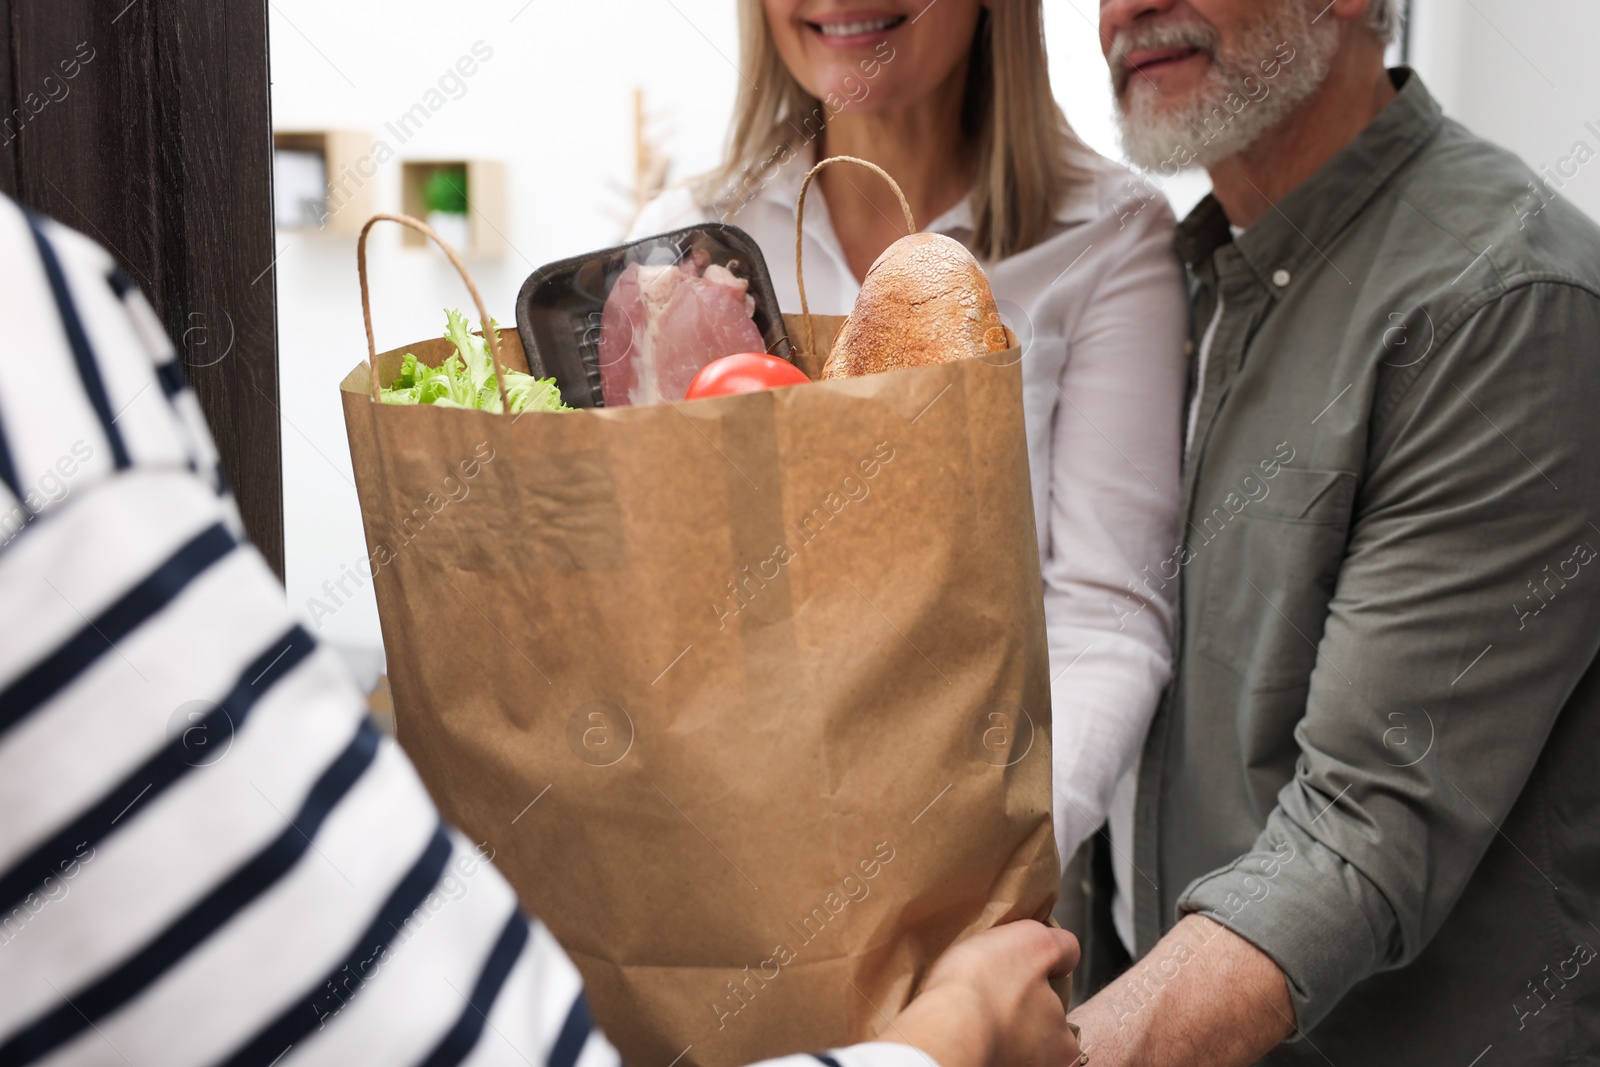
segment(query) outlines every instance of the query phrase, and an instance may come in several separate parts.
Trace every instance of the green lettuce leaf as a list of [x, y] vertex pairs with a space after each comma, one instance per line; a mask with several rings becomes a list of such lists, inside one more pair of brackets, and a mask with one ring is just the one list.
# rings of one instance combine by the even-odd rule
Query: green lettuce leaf
[[[488, 343], [481, 335], [472, 333], [466, 317], [457, 309], [446, 309], [447, 323], [444, 333], [457, 350], [434, 369], [421, 362], [411, 353], [404, 354], [400, 376], [379, 394], [382, 402], [397, 404], [426, 404], [498, 413], [503, 410]], [[506, 393], [512, 415], [527, 412], [560, 412], [573, 410], [562, 401], [554, 378], [538, 379], [525, 372], [504, 370]], [[491, 318], [490, 328], [499, 328]]]

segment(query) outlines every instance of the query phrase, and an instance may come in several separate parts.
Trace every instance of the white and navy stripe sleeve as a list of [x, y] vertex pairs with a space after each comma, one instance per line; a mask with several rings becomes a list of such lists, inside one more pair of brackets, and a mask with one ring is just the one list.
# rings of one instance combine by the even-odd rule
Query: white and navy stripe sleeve
[[[590, 1021], [578, 973], [544, 926], [523, 916], [509, 887], [478, 850], [442, 822], [403, 753], [370, 725], [363, 701], [334, 658], [292, 620], [273, 574], [243, 535], [195, 398], [151, 309], [106, 253], [87, 238], [0, 199], [0, 755], [0, 1064], [73, 1065], [537, 1064], [546, 1067], [615, 1067], [618, 1056]], [[927, 1067], [928, 1058], [904, 1045], [873, 1044], [789, 1061], [855, 1067]]]

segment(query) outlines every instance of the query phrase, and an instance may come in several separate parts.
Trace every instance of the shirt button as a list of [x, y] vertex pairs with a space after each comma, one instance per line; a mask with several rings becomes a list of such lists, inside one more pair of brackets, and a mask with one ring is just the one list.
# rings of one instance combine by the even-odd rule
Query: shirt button
[[1280, 288], [1285, 287], [1291, 282], [1291, 275], [1288, 270], [1280, 268], [1273, 273], [1272, 278], [1273, 284]]

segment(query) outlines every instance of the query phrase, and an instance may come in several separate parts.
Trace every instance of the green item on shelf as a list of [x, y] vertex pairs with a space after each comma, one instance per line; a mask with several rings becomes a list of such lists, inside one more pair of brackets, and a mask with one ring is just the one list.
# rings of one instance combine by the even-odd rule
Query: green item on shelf
[[467, 192], [467, 178], [465, 170], [460, 168], [447, 168], [433, 171], [424, 181], [422, 191], [424, 202], [428, 211], [465, 215], [468, 209]]

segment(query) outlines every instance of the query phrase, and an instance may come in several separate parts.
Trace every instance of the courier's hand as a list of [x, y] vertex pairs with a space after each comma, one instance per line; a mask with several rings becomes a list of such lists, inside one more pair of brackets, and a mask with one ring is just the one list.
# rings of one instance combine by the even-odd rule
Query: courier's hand
[[1078, 1062], [1080, 1050], [1061, 1003], [1047, 981], [1068, 974], [1079, 962], [1079, 947], [1074, 935], [1027, 919], [991, 929], [955, 945], [935, 964], [921, 994], [894, 1019], [879, 1040], [908, 1043], [930, 1054], [940, 1067], [1067, 1067]]

